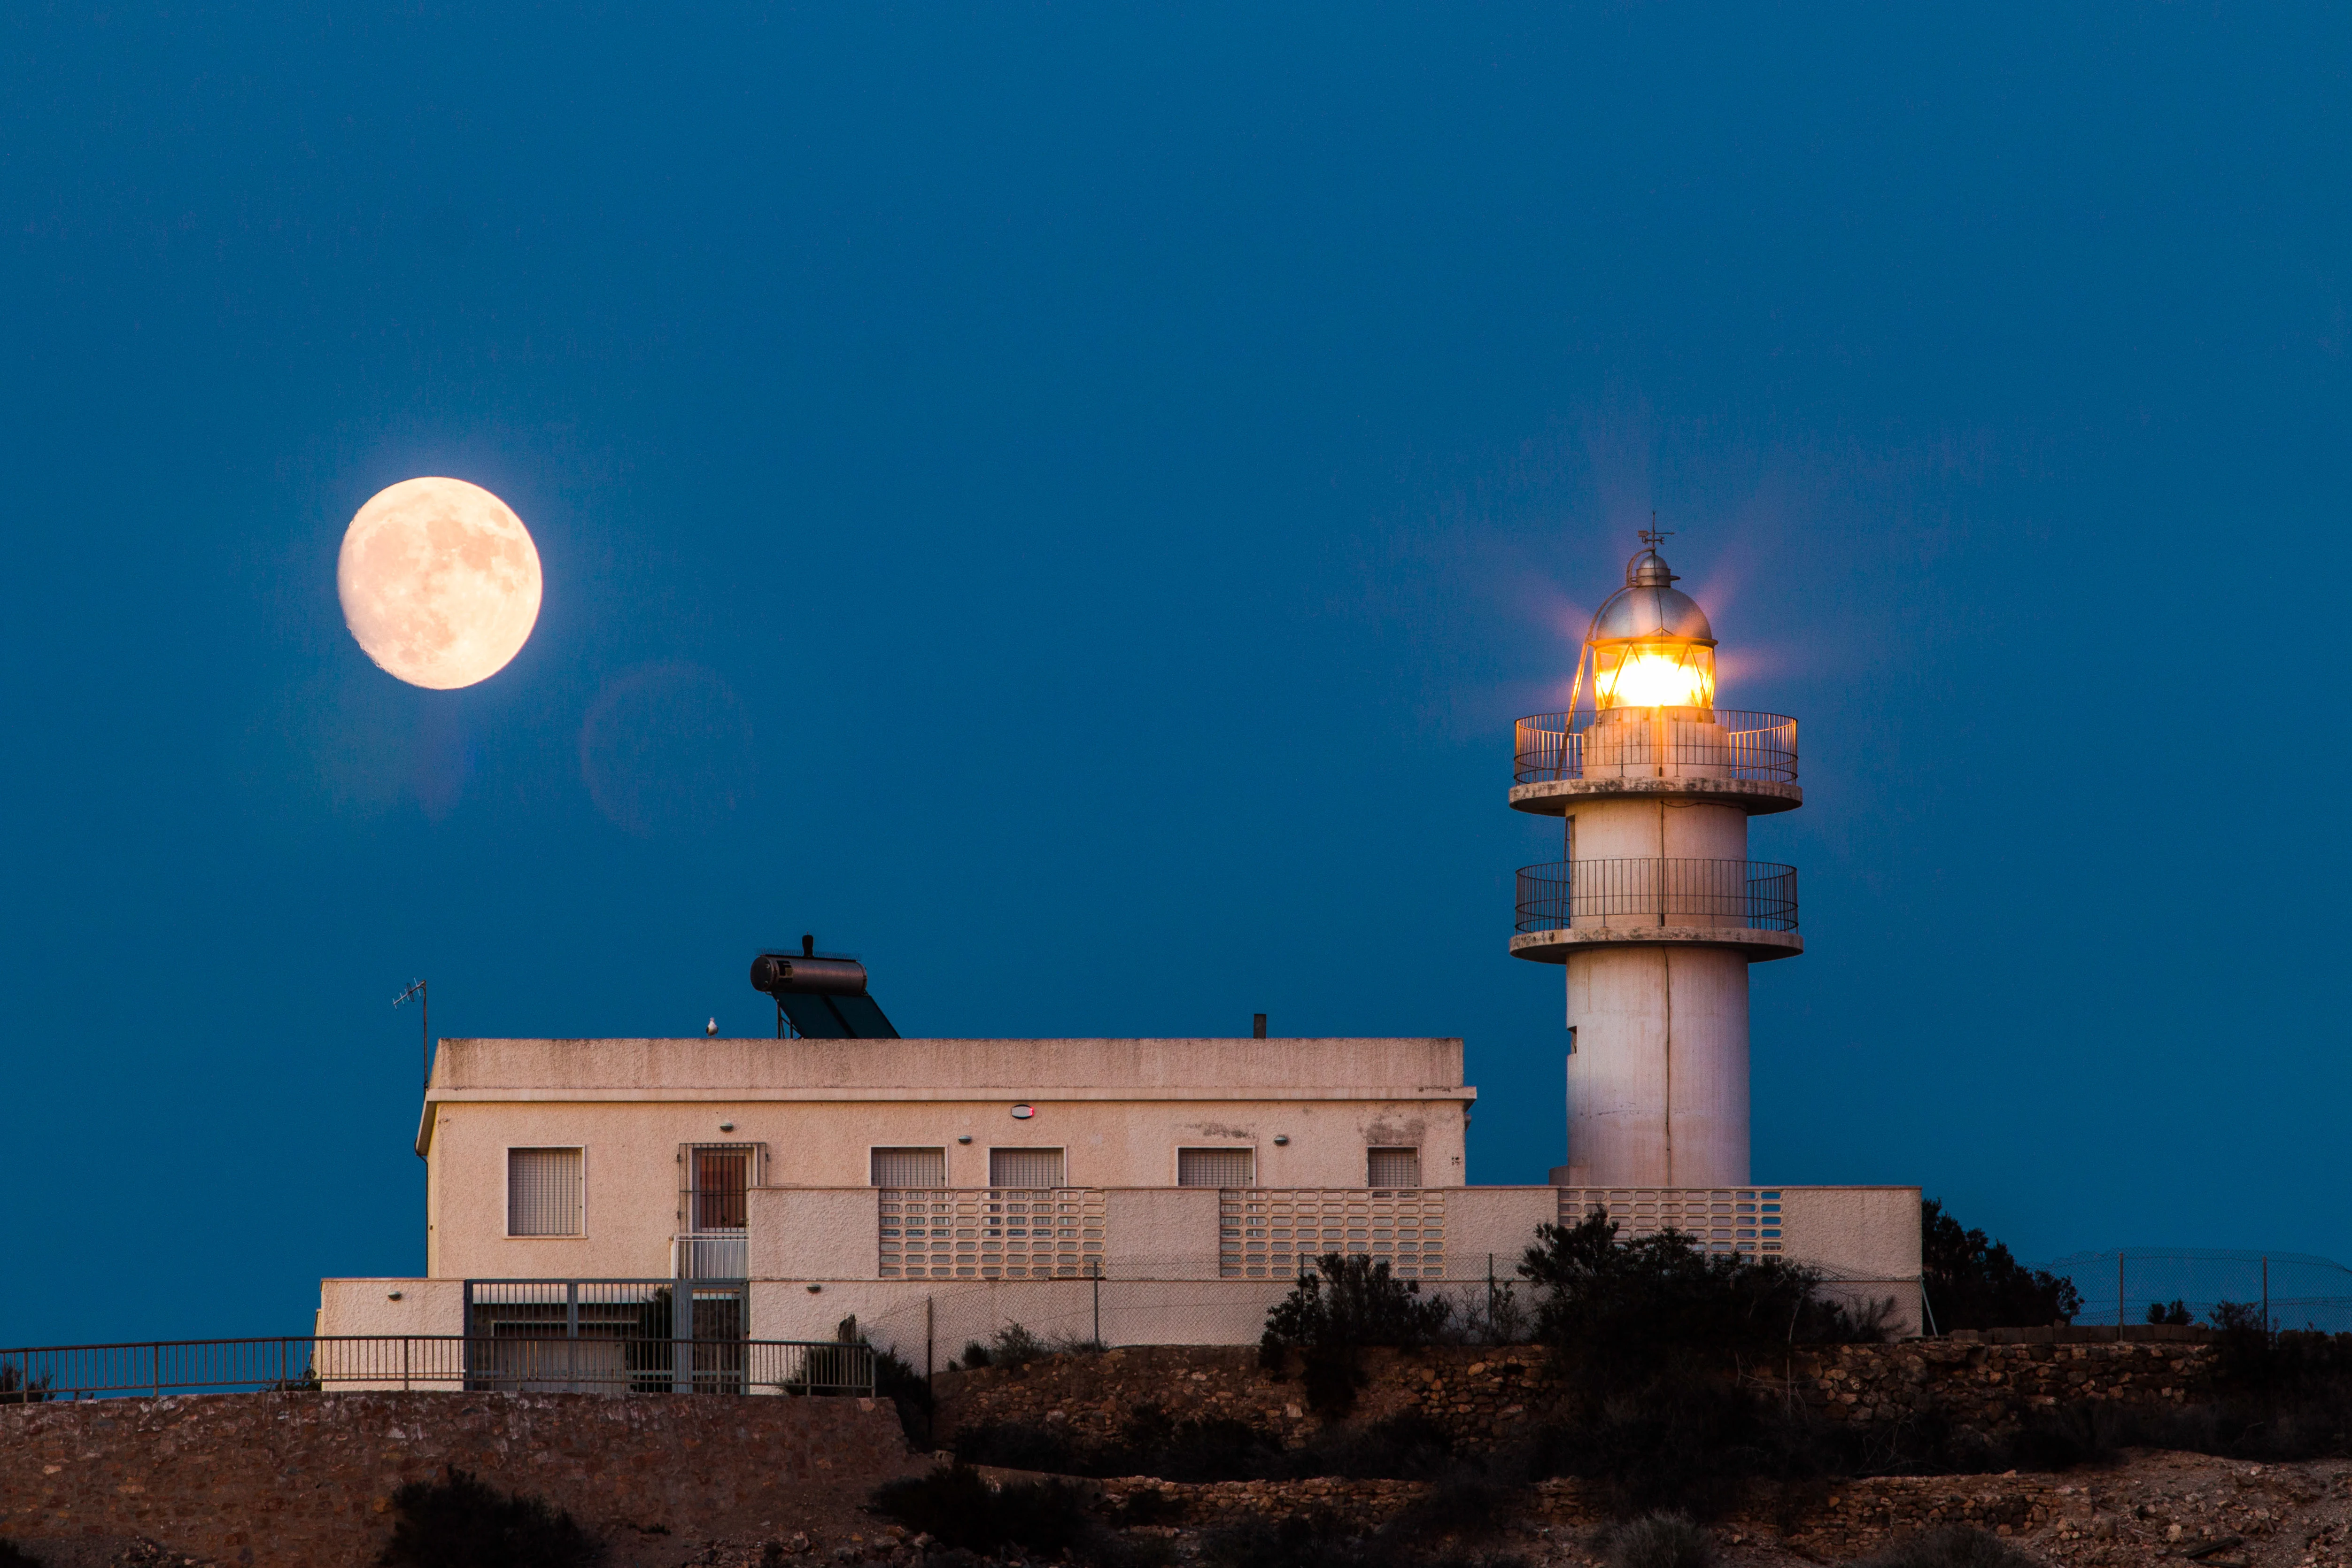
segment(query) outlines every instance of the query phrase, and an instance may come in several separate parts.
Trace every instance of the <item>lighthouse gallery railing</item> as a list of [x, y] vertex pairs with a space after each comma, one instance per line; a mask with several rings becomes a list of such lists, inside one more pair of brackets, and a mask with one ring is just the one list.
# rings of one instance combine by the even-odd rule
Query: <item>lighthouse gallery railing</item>
[[1725, 778], [1792, 783], [1797, 776], [1797, 720], [1782, 715], [1716, 708], [1704, 719], [1678, 716], [1702, 710], [1667, 710], [1661, 723], [1647, 722], [1645, 709], [1630, 717], [1621, 709], [1605, 715], [1586, 711], [1530, 716], [1517, 720], [1515, 750], [1515, 782], [1523, 783], [1583, 779], [1586, 734], [1602, 718], [1628, 726], [1624, 738], [1613, 744], [1610, 755], [1613, 768], [1657, 766], [1717, 770]]
[[1522, 867], [1517, 873], [1517, 929], [1520, 934], [1581, 927], [1612, 928], [1645, 925], [1717, 925], [1792, 932], [1798, 924], [1796, 870], [1790, 866], [1768, 862], [1685, 858], [1581, 860]]

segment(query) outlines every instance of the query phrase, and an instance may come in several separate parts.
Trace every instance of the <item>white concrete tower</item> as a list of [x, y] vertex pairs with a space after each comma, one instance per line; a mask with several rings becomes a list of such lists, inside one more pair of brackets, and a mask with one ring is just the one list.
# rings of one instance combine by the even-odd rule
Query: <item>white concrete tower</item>
[[1593, 616], [1568, 711], [1518, 721], [1512, 807], [1564, 820], [1562, 860], [1519, 870], [1514, 956], [1566, 967], [1568, 1164], [1553, 1172], [1556, 1184], [1581, 1186], [1735, 1186], [1749, 1181], [1748, 964], [1799, 954], [1795, 869], [1748, 860], [1748, 819], [1800, 806], [1794, 719], [1716, 707], [1712, 627], [1655, 550], [1664, 536], [1646, 531], [1621, 589]]

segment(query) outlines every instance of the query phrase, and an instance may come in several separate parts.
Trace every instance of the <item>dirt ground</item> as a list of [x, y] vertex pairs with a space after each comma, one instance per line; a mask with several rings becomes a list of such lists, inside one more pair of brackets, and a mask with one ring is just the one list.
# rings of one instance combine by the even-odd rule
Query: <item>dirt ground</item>
[[[1714, 1527], [1724, 1568], [1782, 1568], [1855, 1563], [1898, 1537], [1948, 1522], [1977, 1524], [2047, 1563], [2095, 1568], [2158, 1563], [2210, 1568], [2352, 1568], [2352, 1462], [2255, 1465], [2185, 1453], [2137, 1450], [2117, 1465], [2063, 1474], [1880, 1479], [1831, 1489], [1793, 1520], [1776, 1520], [1768, 1507]], [[609, 1542], [607, 1568], [761, 1568], [856, 1563], [919, 1565], [928, 1542], [865, 1511], [860, 1483], [810, 1500], [751, 1536], [713, 1541], [655, 1533]], [[1180, 1563], [1192, 1555], [1203, 1530], [1246, 1511], [1281, 1513], [1318, 1508], [1371, 1521], [1411, 1503], [1423, 1489], [1405, 1482], [1222, 1483], [1190, 1487], [1140, 1479], [1098, 1484], [1112, 1498], [1148, 1486], [1183, 1502], [1184, 1523], [1148, 1530], [1167, 1542]], [[1546, 1482], [1532, 1490], [1526, 1511], [1507, 1520], [1463, 1519], [1460, 1542], [1475, 1552], [1515, 1555], [1531, 1568], [1584, 1568], [1603, 1563], [1606, 1526], [1585, 1508], [1573, 1482]], [[58, 1568], [214, 1568], [149, 1545], [112, 1544], [102, 1555], [47, 1556]], [[1024, 1479], [1015, 1472], [988, 1472], [1000, 1479]]]

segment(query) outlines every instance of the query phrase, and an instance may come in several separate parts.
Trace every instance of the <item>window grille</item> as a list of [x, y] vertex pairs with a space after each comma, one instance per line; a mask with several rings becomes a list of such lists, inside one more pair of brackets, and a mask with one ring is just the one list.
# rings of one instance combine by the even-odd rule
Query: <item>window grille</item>
[[1251, 1186], [1255, 1180], [1255, 1149], [1244, 1148], [1212, 1147], [1189, 1147], [1178, 1149], [1178, 1183], [1179, 1186], [1240, 1187]]
[[1058, 1148], [992, 1148], [990, 1152], [990, 1186], [1048, 1190], [1064, 1186], [1065, 1166], [1064, 1149]]
[[747, 1228], [747, 1190], [762, 1183], [765, 1145], [753, 1143], [682, 1145], [679, 1156], [682, 1176], [679, 1212], [681, 1231], [695, 1235], [739, 1232]]
[[945, 1147], [877, 1147], [871, 1150], [870, 1184], [876, 1187], [935, 1189], [946, 1187]]
[[1368, 1185], [1373, 1188], [1415, 1188], [1421, 1186], [1417, 1147], [1375, 1147], [1368, 1149]]
[[508, 1235], [514, 1237], [576, 1237], [584, 1234], [583, 1209], [583, 1149], [576, 1147], [510, 1148], [509, 1152]]

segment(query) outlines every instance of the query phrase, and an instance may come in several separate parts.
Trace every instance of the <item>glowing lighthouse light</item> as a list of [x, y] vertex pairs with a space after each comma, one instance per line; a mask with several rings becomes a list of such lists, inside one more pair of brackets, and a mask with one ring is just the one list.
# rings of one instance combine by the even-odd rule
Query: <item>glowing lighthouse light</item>
[[1665, 535], [1643, 530], [1644, 549], [1628, 563], [1626, 586], [1600, 606], [1587, 635], [1585, 654], [1591, 664], [1595, 708], [1712, 708], [1715, 692], [1715, 641], [1708, 620], [1695, 601], [1672, 586], [1676, 578], [1654, 549]]
[[1596, 650], [1596, 707], [1639, 706], [1709, 707], [1713, 699], [1712, 649], [1696, 646], [1675, 648], [1639, 646], [1625, 652]]

